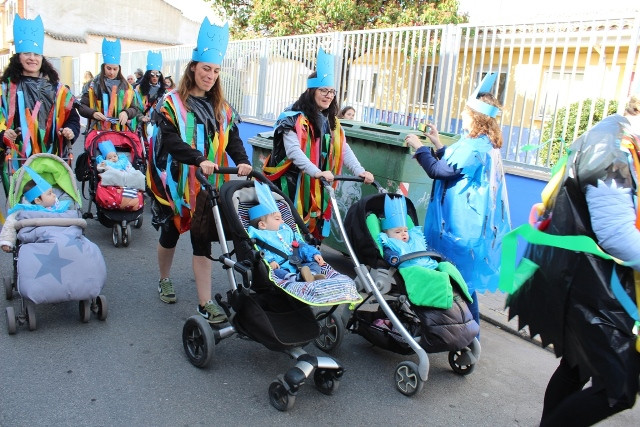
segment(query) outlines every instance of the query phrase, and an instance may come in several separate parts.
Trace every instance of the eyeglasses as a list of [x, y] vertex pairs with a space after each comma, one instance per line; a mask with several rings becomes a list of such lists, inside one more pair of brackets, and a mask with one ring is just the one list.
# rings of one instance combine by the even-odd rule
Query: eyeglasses
[[152, 72], [150, 74], [151, 77], [160, 77], [160, 73]]
[[335, 97], [336, 93], [337, 92], [333, 89], [322, 88], [318, 88], [317, 90], [321, 95], [331, 97]]

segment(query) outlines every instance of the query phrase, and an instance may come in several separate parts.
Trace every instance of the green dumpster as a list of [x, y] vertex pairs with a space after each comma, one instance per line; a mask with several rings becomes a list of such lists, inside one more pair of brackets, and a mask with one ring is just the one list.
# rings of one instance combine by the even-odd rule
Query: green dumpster
[[[431, 190], [431, 180], [412, 156], [412, 151], [406, 144], [404, 140], [407, 134], [416, 133], [427, 144], [431, 144], [422, 133], [407, 127], [403, 128], [369, 124], [361, 122], [347, 121], [341, 123], [349, 145], [364, 168], [372, 173], [378, 183], [389, 192], [403, 194], [411, 200], [416, 208], [420, 224], [424, 220]], [[336, 191], [337, 202], [343, 219], [349, 207], [364, 196], [375, 193], [375, 187], [355, 182], [341, 182]], [[256, 169], [261, 169], [272, 148], [273, 132], [263, 132], [247, 140], [253, 147], [252, 163]], [[331, 235], [322, 242], [335, 250], [347, 253], [343, 237], [339, 232], [336, 222], [332, 220]], [[457, 136], [440, 133], [440, 141], [447, 146], [457, 140]], [[343, 174], [350, 174], [345, 169]]]

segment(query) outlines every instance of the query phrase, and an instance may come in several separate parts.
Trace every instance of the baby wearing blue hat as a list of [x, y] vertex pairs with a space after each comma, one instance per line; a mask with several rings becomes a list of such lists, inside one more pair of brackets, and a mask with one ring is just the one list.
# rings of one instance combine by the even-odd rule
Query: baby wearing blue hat
[[[324, 279], [325, 275], [321, 271], [321, 267], [326, 264], [320, 252], [314, 246], [307, 244], [299, 233], [293, 231], [291, 227], [285, 223], [268, 186], [256, 181], [255, 189], [259, 204], [249, 209], [249, 215], [250, 225], [247, 230], [250, 237], [271, 246], [275, 251], [263, 247], [265, 258], [278, 279], [302, 280], [308, 282]], [[296, 247], [300, 261], [298, 268], [290, 262]]]
[[114, 145], [110, 139], [97, 144], [101, 154], [96, 157], [96, 161], [98, 164], [98, 170], [105, 170], [107, 166], [119, 170], [126, 170], [133, 167], [132, 166], [125, 154], [118, 154]]
[[[387, 195], [385, 197], [384, 211], [385, 215], [381, 222], [382, 233], [380, 233], [379, 238], [383, 251], [383, 258], [392, 266], [399, 266], [399, 259], [403, 255], [421, 251], [426, 251], [426, 240], [421, 226], [415, 226], [409, 230], [407, 226], [407, 211], [406, 202], [404, 197], [396, 197], [392, 198]], [[439, 263], [428, 256], [421, 257], [412, 259], [402, 263], [403, 267], [418, 265], [431, 269], [435, 269]]]
[[69, 200], [60, 202], [54, 192], [52, 185], [43, 178], [36, 172], [27, 166], [23, 166], [30, 179], [25, 184], [23, 188], [23, 196], [21, 201], [8, 211], [9, 215], [7, 217], [0, 233], [0, 246], [4, 252], [11, 252], [16, 244], [17, 236], [16, 223], [17, 221], [16, 216], [19, 211], [24, 210], [41, 210], [51, 212], [62, 212], [68, 209], [70, 202]]

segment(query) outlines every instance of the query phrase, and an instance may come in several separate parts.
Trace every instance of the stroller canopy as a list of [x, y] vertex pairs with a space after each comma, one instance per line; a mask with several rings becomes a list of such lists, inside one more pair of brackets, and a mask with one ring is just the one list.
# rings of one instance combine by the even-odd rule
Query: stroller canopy
[[8, 203], [10, 209], [19, 203], [22, 197], [24, 185], [28, 182], [29, 178], [28, 173], [23, 166], [28, 166], [40, 175], [44, 179], [52, 185], [57, 186], [70, 196], [79, 207], [81, 207], [81, 198], [77, 186], [75, 176], [69, 165], [61, 158], [55, 155], [47, 153], [39, 153], [28, 158], [23, 165], [11, 177]]

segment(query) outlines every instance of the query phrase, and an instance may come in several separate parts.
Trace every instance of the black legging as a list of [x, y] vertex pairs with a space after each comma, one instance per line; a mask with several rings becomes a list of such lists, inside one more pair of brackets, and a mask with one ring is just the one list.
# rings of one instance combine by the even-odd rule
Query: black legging
[[619, 402], [613, 406], [609, 406], [605, 390], [601, 385], [595, 384], [583, 390], [586, 381], [580, 379], [578, 367], [572, 369], [563, 357], [558, 367], [550, 379], [545, 393], [542, 417], [540, 426], [590, 426], [608, 417], [633, 406], [635, 400], [631, 402]]

